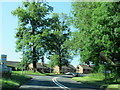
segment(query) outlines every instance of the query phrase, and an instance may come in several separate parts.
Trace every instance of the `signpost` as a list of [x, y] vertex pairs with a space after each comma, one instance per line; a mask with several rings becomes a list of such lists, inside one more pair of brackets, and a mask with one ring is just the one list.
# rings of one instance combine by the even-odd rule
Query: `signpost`
[[1, 74], [6, 73], [11, 73], [12, 72], [12, 68], [8, 67], [7, 67], [6, 63], [7, 59], [7, 55], [3, 54], [1, 55], [0, 64], [0, 72]]
[[2, 54], [1, 57], [0, 61], [2, 65], [3, 64], [6, 64], [7, 56], [8, 55]]
[[7, 70], [8, 70], [6, 65], [4, 64], [6, 64], [7, 56], [7, 55], [2, 54], [1, 57], [0, 62], [1, 74], [3, 72], [7, 72]]

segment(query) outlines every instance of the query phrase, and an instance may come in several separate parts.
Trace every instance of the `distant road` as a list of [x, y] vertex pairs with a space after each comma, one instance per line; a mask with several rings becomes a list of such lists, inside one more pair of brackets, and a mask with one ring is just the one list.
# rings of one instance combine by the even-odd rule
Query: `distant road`
[[21, 85], [19, 89], [22, 90], [101, 90], [98, 88], [90, 85], [82, 84], [82, 83], [71, 80], [71, 77], [73, 76], [69, 75], [62, 75], [48, 76], [33, 76], [32, 74], [33, 79], [30, 80], [26, 83], [22, 85]]

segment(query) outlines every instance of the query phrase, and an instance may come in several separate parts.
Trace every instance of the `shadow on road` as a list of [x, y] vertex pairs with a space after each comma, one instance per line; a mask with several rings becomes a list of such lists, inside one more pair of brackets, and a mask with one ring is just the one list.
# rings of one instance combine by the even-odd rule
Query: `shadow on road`
[[[64, 89], [62, 88], [61, 88], [56, 85], [51, 81], [47, 80], [43, 80], [39, 79], [40, 80], [35, 79], [34, 80], [30, 80], [30, 81], [23, 85], [18, 89], [23, 90], [62, 90]], [[93, 86], [90, 86], [85, 84], [81, 84], [69, 82], [62, 81], [61, 83], [59, 80], [59, 82], [69, 88], [70, 89], [68, 89], [67, 88], [63, 90], [67, 90], [100, 90], [100, 89]]]

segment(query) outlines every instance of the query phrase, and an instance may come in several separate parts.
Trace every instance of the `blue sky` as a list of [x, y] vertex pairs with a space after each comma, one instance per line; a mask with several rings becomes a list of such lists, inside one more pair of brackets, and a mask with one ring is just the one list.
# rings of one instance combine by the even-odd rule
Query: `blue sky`
[[[15, 34], [16, 30], [15, 30], [17, 27], [18, 20], [17, 17], [13, 16], [11, 13], [11, 11], [16, 9], [17, 7], [22, 5], [22, 3], [20, 2], [0, 2], [0, 11], [2, 11], [2, 14], [0, 14], [0, 37], [1, 35], [0, 42], [0, 54], [6, 54], [7, 56], [7, 60], [10, 61], [20, 61], [20, 57], [23, 57], [20, 54], [22, 53], [16, 53], [15, 50], [15, 45], [16, 47], [15, 42], [16, 40], [14, 36], [15, 36]], [[51, 2], [48, 4], [54, 7], [54, 12], [58, 13], [62, 13], [61, 12], [69, 14], [71, 9], [71, 2]], [[72, 62], [71, 61], [72, 65], [74, 65], [75, 66], [79, 64], [79, 60], [78, 62], [79, 58], [77, 57], [76, 56]], [[48, 62], [47, 60], [46, 62]]]

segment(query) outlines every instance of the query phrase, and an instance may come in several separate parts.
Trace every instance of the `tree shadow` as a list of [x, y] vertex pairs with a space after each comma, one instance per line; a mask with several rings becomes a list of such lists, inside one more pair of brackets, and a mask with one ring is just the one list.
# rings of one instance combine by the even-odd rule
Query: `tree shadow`
[[[63, 90], [63, 88], [58, 87], [56, 84], [51, 81], [47, 80], [43, 80], [39, 79], [41, 80], [33, 79], [35, 80], [31, 80], [19, 88], [21, 90]], [[64, 89], [67, 90], [100, 90], [99, 87], [96, 87], [89, 85], [81, 83], [70, 82], [62, 81], [63, 82], [57, 81], [60, 83], [66, 86], [67, 87], [69, 87]]]
[[106, 78], [108, 79], [104, 79], [101, 81], [94, 81], [94, 83], [83, 82], [85, 83], [83, 84], [89, 84], [94, 85], [94, 84], [98, 87], [104, 89], [102, 90], [107, 90], [105, 89], [110, 90], [119, 90], [117, 88], [107, 89], [108, 85], [111, 84], [120, 84], [120, 82], [115, 82], [115, 78]]

